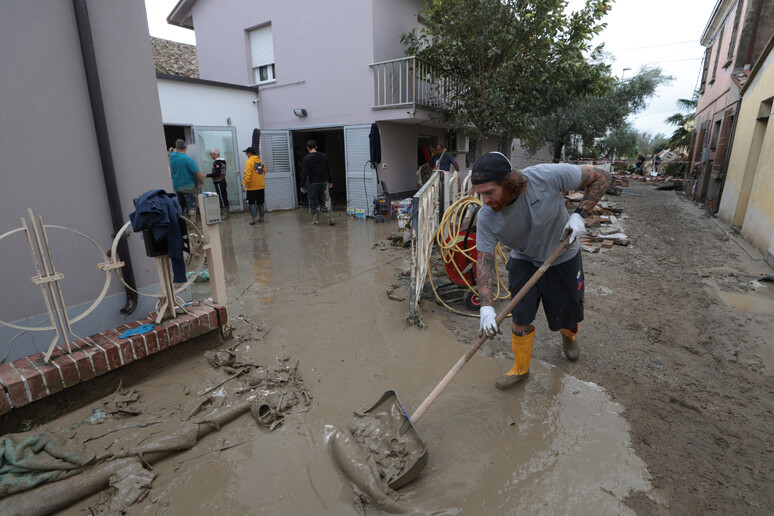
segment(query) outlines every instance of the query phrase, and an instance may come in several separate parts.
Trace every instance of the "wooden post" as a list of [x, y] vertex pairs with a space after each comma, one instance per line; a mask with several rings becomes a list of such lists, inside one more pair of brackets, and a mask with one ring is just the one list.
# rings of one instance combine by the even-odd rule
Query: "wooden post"
[[204, 197], [200, 194], [198, 197], [199, 208], [202, 215], [202, 229], [204, 240], [204, 248], [206, 255], [210, 278], [210, 282], [212, 297], [214, 302], [221, 305], [226, 306], [227, 302], [227, 297], [225, 275], [223, 264], [221, 244], [219, 228], [219, 224], [207, 225], [204, 213]]

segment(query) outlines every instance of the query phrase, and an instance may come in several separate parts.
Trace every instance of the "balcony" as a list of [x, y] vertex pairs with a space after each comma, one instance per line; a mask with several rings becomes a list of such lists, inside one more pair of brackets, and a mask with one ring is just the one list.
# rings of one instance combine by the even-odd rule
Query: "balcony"
[[454, 86], [450, 80], [445, 77], [441, 68], [414, 56], [379, 62], [370, 65], [374, 72], [374, 88], [375, 100], [372, 110], [402, 108], [425, 108], [435, 110], [440, 110], [451, 107], [454, 101]]

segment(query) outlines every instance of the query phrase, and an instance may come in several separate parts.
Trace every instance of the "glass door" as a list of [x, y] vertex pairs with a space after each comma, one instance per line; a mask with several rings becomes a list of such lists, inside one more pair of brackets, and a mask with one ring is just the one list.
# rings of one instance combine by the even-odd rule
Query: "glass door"
[[[210, 155], [210, 151], [214, 148], [219, 150], [221, 158], [225, 159], [227, 165], [226, 182], [230, 211], [244, 211], [243, 194], [241, 188], [241, 170], [238, 158], [238, 149], [236, 137], [236, 129], [232, 127], [216, 127], [194, 126], [194, 130], [196, 146], [196, 158], [201, 171], [205, 176], [212, 171], [213, 160]], [[211, 178], [205, 178], [204, 191], [215, 191]]]

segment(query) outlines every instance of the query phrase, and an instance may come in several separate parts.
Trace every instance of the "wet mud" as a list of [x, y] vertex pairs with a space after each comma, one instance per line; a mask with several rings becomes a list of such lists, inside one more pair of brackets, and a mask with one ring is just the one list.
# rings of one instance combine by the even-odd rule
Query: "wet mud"
[[[268, 385], [255, 365], [242, 374], [239, 364], [262, 364], [267, 371], [279, 357], [292, 357], [281, 366], [296, 370], [309, 397], [298, 391], [280, 426], [271, 431], [246, 414], [198, 440], [195, 446], [153, 463], [154, 478], [148, 495], [127, 509], [127, 514], [200, 514], [204, 513], [374, 515], [401, 511], [422, 514], [513, 514], [542, 512], [612, 514], [632, 513], [623, 502], [634, 493], [649, 493], [651, 478], [645, 463], [634, 453], [622, 407], [597, 385], [580, 380], [536, 358], [527, 383], [506, 393], [496, 390], [493, 381], [511, 366], [508, 356], [475, 356], [422, 418], [419, 430], [431, 459], [416, 480], [392, 494], [384, 484], [416, 450], [391, 445], [396, 425], [384, 434], [373, 418], [393, 419], [394, 414], [353, 417], [353, 410], [371, 406], [386, 390], [395, 389], [406, 409], [416, 408], [459, 357], [462, 347], [435, 306], [423, 301], [425, 329], [406, 323], [407, 305], [391, 300], [384, 292], [402, 286], [401, 271], [409, 265], [410, 249], [391, 247], [388, 237], [398, 224], [349, 219], [337, 212], [337, 226], [311, 226], [308, 212], [268, 213], [266, 224], [250, 226], [247, 218], [235, 214], [222, 227], [234, 339], [214, 350], [235, 356], [234, 363], [221, 353], [217, 369], [201, 355], [178, 358], [156, 373], [124, 388], [139, 390], [146, 427], [130, 428], [136, 416], [85, 427], [81, 424], [103, 401], [93, 402], [46, 425], [65, 434], [75, 424], [95, 435], [88, 442], [103, 454], [132, 450], [135, 442], [189, 418], [196, 419], [237, 396], [252, 403], [260, 399], [274, 411], [284, 408], [277, 386]], [[100, 503], [95, 494], [62, 512], [73, 516]], [[330, 456], [333, 452], [353, 469], [342, 474]], [[337, 438], [330, 424], [345, 421]], [[115, 429], [137, 433], [131, 441]], [[197, 284], [198, 295], [207, 295], [206, 287]]]

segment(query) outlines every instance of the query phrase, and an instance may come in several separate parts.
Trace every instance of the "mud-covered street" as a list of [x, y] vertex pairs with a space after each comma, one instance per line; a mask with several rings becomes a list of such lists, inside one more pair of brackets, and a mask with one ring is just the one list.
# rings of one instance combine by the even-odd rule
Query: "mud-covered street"
[[[680, 194], [633, 182], [621, 197], [607, 197], [623, 210], [622, 222], [633, 246], [583, 255], [586, 278], [586, 318], [581, 327], [581, 358], [574, 364], [564, 360], [558, 336], [549, 333], [543, 317], [538, 317], [535, 358], [555, 366], [581, 380], [595, 382], [624, 407], [623, 416], [631, 427], [633, 450], [647, 465], [654, 491], [634, 493], [625, 503], [639, 514], [767, 514], [774, 505], [774, 440], [770, 431], [774, 420], [774, 347], [771, 336], [774, 329], [774, 289], [771, 282], [755, 281], [773, 272], [749, 245]], [[458, 318], [444, 317], [461, 343], [467, 342], [478, 321], [459, 322]], [[487, 351], [496, 355], [510, 351], [508, 343], [502, 338]]]
[[[772, 273], [759, 254], [679, 194], [634, 183], [619, 197], [609, 197], [623, 210], [622, 223], [633, 244], [583, 256], [586, 275], [586, 318], [580, 328], [581, 358], [573, 364], [564, 360], [558, 335], [548, 333], [542, 313], [538, 318], [535, 354], [527, 384], [504, 393], [494, 388], [494, 379], [511, 365], [509, 341], [502, 336], [484, 346], [416, 425], [428, 449], [429, 461], [418, 480], [401, 489], [393, 499], [407, 512], [421, 514], [767, 514], [774, 503], [771, 433], [774, 385], [774, 287], [757, 279]], [[382, 514], [358, 498], [330, 458], [327, 441], [333, 427], [373, 403], [388, 389], [394, 389], [410, 414], [477, 337], [478, 319], [454, 315], [428, 298], [421, 302], [426, 329], [406, 323], [409, 249], [392, 246], [388, 237], [398, 226], [351, 219], [337, 212], [337, 226], [310, 226], [307, 212], [268, 213], [266, 224], [251, 226], [238, 214], [222, 225], [233, 339], [224, 342], [214, 333], [21, 409], [4, 421], [17, 431], [37, 424], [67, 438], [87, 441], [97, 455], [131, 449], [130, 442], [141, 442], [200, 413], [250, 400], [273, 376], [297, 380], [298, 403], [285, 411], [280, 425], [263, 428], [248, 413], [201, 438], [193, 447], [146, 466], [156, 475], [144, 497], [128, 508], [127, 514]], [[139, 394], [131, 405], [138, 413], [86, 422], [119, 388]], [[63, 514], [108, 513], [106, 493], [82, 499]], [[242, 376], [213, 365], [213, 353], [228, 350], [252, 371]], [[196, 283], [194, 296], [207, 296], [208, 287]], [[262, 383], [250, 380], [263, 370]]]

